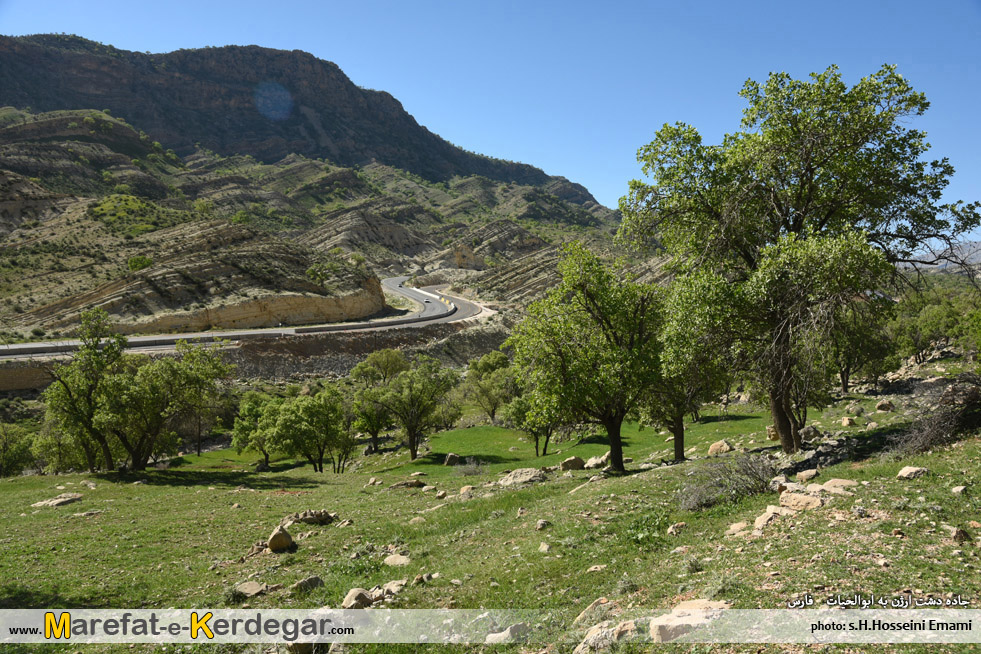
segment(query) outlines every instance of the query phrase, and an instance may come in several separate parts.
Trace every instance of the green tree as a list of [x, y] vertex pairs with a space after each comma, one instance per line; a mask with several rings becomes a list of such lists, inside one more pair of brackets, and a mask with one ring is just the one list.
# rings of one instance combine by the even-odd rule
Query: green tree
[[[921, 161], [928, 148], [924, 133], [904, 126], [909, 118], [922, 114], [929, 105], [892, 67], [886, 66], [849, 89], [834, 66], [804, 82], [776, 72], [763, 84], [748, 80], [741, 93], [748, 102], [740, 131], [726, 136], [720, 145], [706, 146], [697, 131], [687, 124], [665, 125], [637, 156], [649, 181], [631, 181], [629, 195], [620, 201], [624, 217], [619, 238], [638, 246], [663, 245], [678, 273], [705, 268], [733, 286], [746, 304], [743, 319], [746, 330], [739, 340], [749, 355], [745, 358], [769, 396], [775, 426], [786, 452], [800, 446], [790, 400], [800, 336], [815, 329], [826, 331], [837, 313], [858, 294], [880, 287], [886, 263], [932, 264], [957, 258], [954, 240], [979, 224], [978, 204], [940, 203], [941, 194], [954, 170], [947, 160]], [[829, 249], [840, 268], [836, 270], [821, 256]], [[819, 280], [808, 279], [813, 264], [820, 264]], [[869, 272], [855, 268], [870, 263]]]
[[505, 423], [510, 427], [524, 432], [530, 435], [534, 441], [536, 457], [548, 455], [547, 449], [553, 436], [566, 424], [557, 409], [554, 395], [537, 393], [533, 390], [517, 396], [504, 408], [504, 415]]
[[360, 389], [356, 392], [353, 405], [354, 419], [354, 428], [368, 434], [371, 440], [371, 452], [375, 453], [379, 451], [379, 434], [390, 425], [392, 420], [389, 410], [379, 401], [384, 391], [373, 387]]
[[277, 424], [283, 400], [278, 398], [269, 398], [255, 392], [248, 392], [242, 399], [238, 413], [233, 424], [233, 437], [232, 444], [239, 453], [247, 450], [263, 454], [263, 469], [269, 470], [270, 455], [280, 449], [277, 439]]
[[45, 391], [43, 397], [46, 405], [47, 417], [69, 436], [69, 440], [81, 450], [89, 470], [93, 472], [99, 467], [99, 453], [102, 457], [101, 466], [107, 470], [114, 470], [115, 462], [109, 434], [97, 423], [96, 419], [106, 380], [120, 363], [126, 343], [126, 338], [113, 332], [106, 312], [101, 309], [93, 309], [82, 313], [78, 337], [81, 344], [69, 364], [55, 364], [48, 370], [54, 381]]
[[559, 267], [561, 282], [542, 299], [530, 305], [527, 318], [520, 323], [506, 343], [515, 353], [515, 363], [525, 383], [549, 395], [559, 416], [570, 422], [589, 422], [604, 426], [610, 445], [610, 463], [614, 470], [624, 471], [621, 431], [623, 420], [634, 411], [660, 381], [658, 332], [660, 316], [657, 310], [658, 292], [655, 287], [620, 280], [595, 256], [578, 243], [567, 246]]
[[896, 346], [886, 331], [886, 325], [893, 312], [893, 301], [889, 298], [872, 295], [860, 300], [853, 301], [841, 311], [831, 332], [830, 347], [842, 393], [848, 393], [853, 375], [859, 371], [878, 368], [878, 364], [892, 355]]
[[0, 478], [19, 474], [32, 463], [33, 459], [31, 449], [32, 441], [31, 434], [20, 425], [0, 422]]
[[496, 412], [513, 397], [515, 392], [515, 374], [506, 355], [501, 351], [494, 351], [470, 362], [464, 386], [466, 397], [482, 409], [488, 416], [493, 424], [496, 420]]
[[401, 351], [393, 349], [383, 349], [375, 351], [368, 355], [364, 361], [358, 363], [352, 370], [350, 375], [352, 379], [367, 386], [381, 386], [386, 385], [400, 373], [410, 368], [410, 364]]
[[384, 391], [375, 401], [388, 412], [401, 429], [412, 460], [417, 458], [419, 446], [426, 433], [445, 425], [446, 416], [443, 410], [450, 393], [459, 381], [456, 373], [441, 366], [437, 360], [429, 357], [419, 357], [411, 368], [401, 372], [385, 387]]
[[284, 402], [279, 411], [276, 427], [276, 437], [282, 449], [292, 456], [301, 456], [311, 463], [315, 471], [323, 473], [325, 459], [329, 460], [335, 473], [343, 472], [354, 448], [354, 443], [346, 424], [343, 398], [336, 387], [329, 385], [314, 396], [299, 396]]
[[193, 347], [183, 341], [178, 341], [177, 345], [178, 375], [183, 395], [180, 399], [179, 416], [184, 423], [192, 425], [197, 455], [201, 455], [202, 439], [205, 431], [210, 430], [219, 412], [227, 401], [224, 395], [221, 381], [227, 379], [234, 372], [234, 366], [225, 362], [222, 350], [223, 342]]

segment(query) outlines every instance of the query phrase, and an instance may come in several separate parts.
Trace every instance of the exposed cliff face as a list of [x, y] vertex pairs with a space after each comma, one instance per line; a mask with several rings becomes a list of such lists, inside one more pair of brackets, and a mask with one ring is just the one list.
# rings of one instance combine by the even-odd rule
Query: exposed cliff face
[[70, 36], [40, 35], [25, 37], [0, 37], [0, 104], [46, 111], [61, 109], [109, 109], [183, 155], [193, 152], [195, 142], [222, 154], [251, 154], [265, 161], [276, 161], [294, 152], [327, 159], [345, 165], [366, 164], [374, 160], [438, 181], [474, 174], [497, 180], [545, 187], [551, 193], [580, 206], [597, 204], [585, 188], [560, 177], [550, 177], [532, 166], [475, 155], [450, 144], [417, 123], [389, 93], [359, 88], [334, 64], [300, 51], [282, 51], [253, 46], [212, 48], [149, 55], [125, 51]]

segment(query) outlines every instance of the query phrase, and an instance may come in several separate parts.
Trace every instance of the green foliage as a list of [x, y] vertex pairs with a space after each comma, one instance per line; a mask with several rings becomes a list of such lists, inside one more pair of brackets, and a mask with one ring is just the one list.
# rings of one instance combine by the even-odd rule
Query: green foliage
[[373, 386], [386, 385], [400, 373], [410, 368], [410, 363], [401, 351], [393, 349], [381, 349], [371, 353], [354, 367], [350, 374], [351, 379], [367, 386]]
[[105, 224], [113, 233], [127, 235], [133, 237], [160, 229], [191, 221], [193, 217], [189, 212], [161, 207], [149, 201], [126, 194], [114, 194], [106, 197], [94, 205], [90, 206], [87, 212], [89, 216]]
[[[954, 170], [947, 160], [922, 162], [928, 147], [923, 132], [905, 127], [905, 120], [924, 113], [929, 103], [888, 65], [848, 89], [835, 66], [804, 81], [773, 73], [764, 84], [748, 81], [741, 94], [748, 102], [740, 131], [726, 136], [720, 145], [704, 145], [698, 131], [686, 124], [665, 125], [637, 155], [651, 183], [634, 180], [620, 207], [625, 217], [618, 238], [637, 246], [663, 245], [672, 257], [672, 266], [679, 271], [705, 270], [733, 288], [738, 315], [736, 339], [742, 350], [742, 361], [768, 393], [776, 427], [786, 452], [799, 446], [791, 405], [792, 386], [815, 369], [806, 350], [821, 351], [836, 317], [859, 294], [879, 289], [894, 262], [925, 262], [956, 258], [952, 240], [979, 225], [978, 204], [941, 204], [938, 199]], [[929, 257], [923, 254], [927, 241], [941, 244]]]
[[659, 310], [660, 292], [656, 287], [618, 280], [602, 262], [579, 243], [567, 246], [559, 267], [563, 281], [543, 299], [530, 305], [527, 319], [518, 325], [506, 344], [514, 350], [516, 364], [525, 383], [547, 396], [556, 413], [568, 421], [587, 421], [605, 426], [611, 447], [611, 465], [618, 470], [623, 470], [620, 428], [625, 417], [634, 410], [660, 381], [658, 328], [661, 318]]
[[275, 398], [270, 398], [254, 392], [249, 392], [242, 399], [237, 417], [234, 419], [232, 444], [240, 454], [244, 449], [263, 454], [265, 465], [268, 469], [270, 455], [281, 448], [277, 436], [276, 429], [283, 400]]
[[347, 427], [343, 399], [337, 387], [329, 385], [314, 396], [302, 395], [285, 401], [279, 409], [275, 432], [278, 448], [289, 455], [302, 457], [311, 463], [315, 471], [323, 472], [323, 461], [329, 460], [335, 473], [343, 472], [355, 446], [355, 442]]
[[353, 428], [368, 434], [371, 439], [371, 452], [378, 452], [379, 448], [378, 436], [391, 422], [391, 415], [387, 407], [380, 402], [383, 390], [375, 387], [368, 387], [360, 389], [356, 392], [352, 409], [354, 413], [354, 419]]
[[4, 477], [18, 475], [30, 466], [34, 460], [31, 451], [32, 437], [29, 431], [20, 425], [0, 422], [0, 477]]
[[493, 423], [498, 409], [508, 402], [516, 393], [517, 389], [516, 372], [510, 367], [510, 362], [505, 354], [499, 351], [494, 351], [470, 362], [465, 384], [465, 395], [485, 412]]
[[138, 271], [153, 265], [153, 259], [144, 255], [136, 255], [138, 256], [130, 257], [127, 261], [127, 265], [130, 271]]

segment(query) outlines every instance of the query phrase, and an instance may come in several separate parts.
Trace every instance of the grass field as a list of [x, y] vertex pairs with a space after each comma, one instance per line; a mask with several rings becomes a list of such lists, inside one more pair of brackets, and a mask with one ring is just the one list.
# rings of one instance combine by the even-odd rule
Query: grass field
[[[816, 481], [839, 477], [863, 482], [852, 497], [834, 497], [826, 507], [778, 520], [759, 538], [724, 537], [730, 523], [752, 520], [778, 498], [774, 492], [692, 513], [679, 509], [677, 491], [700, 460], [597, 481], [578, 488], [595, 472], [551, 473], [547, 482], [516, 490], [490, 486], [508, 469], [554, 465], [573, 454], [585, 459], [607, 451], [601, 439], [553, 444], [554, 452], [535, 459], [533, 444], [519, 432], [488, 426], [438, 433], [415, 463], [401, 450], [363, 459], [354, 472], [323, 475], [289, 460], [276, 460], [270, 473], [253, 473], [254, 456], [223, 450], [178, 459], [171, 467], [128, 476], [79, 474], [0, 480], [0, 608], [59, 607], [270, 607], [285, 608], [338, 607], [347, 590], [438, 571], [439, 579], [405, 588], [389, 606], [401, 608], [545, 608], [567, 623], [598, 596], [616, 599], [626, 610], [667, 608], [689, 598], [727, 599], [737, 608], [781, 608], [798, 593], [959, 594], [972, 600], [981, 597], [976, 545], [951, 541], [942, 522], [981, 534], [970, 522], [981, 519], [978, 500], [969, 490], [978, 483], [981, 441], [969, 438], [946, 450], [903, 460], [877, 455], [825, 469]], [[710, 444], [721, 438], [751, 448], [767, 447], [764, 414], [735, 406], [725, 420], [711, 410], [689, 430], [686, 445], [703, 459]], [[255, 541], [264, 540], [285, 515], [307, 509], [328, 509], [351, 525], [292, 526], [299, 548], [293, 553], [240, 559]], [[624, 429], [625, 454], [637, 464], [671, 457], [673, 449], [665, 434], [631, 425]], [[230, 590], [245, 579], [287, 586], [309, 575], [320, 575], [325, 585], [298, 596], [283, 590], [241, 601]], [[34, 509], [31, 504], [71, 490], [83, 493], [83, 500], [63, 507]], [[449, 494], [441, 501], [432, 490], [387, 488], [417, 471], [424, 481]], [[905, 465], [925, 465], [932, 474], [912, 481], [897, 481], [896, 472]], [[480, 459], [486, 465], [448, 467], [441, 465], [447, 452]], [[412, 559], [407, 567], [389, 568], [381, 562], [393, 550]], [[814, 417], [830, 428], [847, 402]], [[547, 642], [564, 636], [571, 648], [583, 631], [538, 635]], [[903, 419], [899, 413], [875, 416], [884, 430]], [[348, 651], [397, 651], [393, 646], [353, 646]], [[675, 522], [688, 523], [678, 536], [667, 536], [664, 529]], [[464, 484], [477, 487], [469, 500], [458, 495]], [[951, 487], [967, 484], [968, 494], [954, 497]], [[365, 486], [370, 476], [383, 480], [382, 486]], [[755, 646], [741, 651], [788, 651]], [[536, 531], [538, 519], [551, 524]]]

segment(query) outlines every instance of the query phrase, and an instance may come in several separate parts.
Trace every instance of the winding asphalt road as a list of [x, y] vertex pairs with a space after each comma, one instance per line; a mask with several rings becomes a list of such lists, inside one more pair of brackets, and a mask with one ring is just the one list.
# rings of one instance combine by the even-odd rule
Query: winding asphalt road
[[[334, 332], [368, 331], [405, 328], [427, 323], [456, 321], [475, 316], [482, 310], [479, 306], [460, 298], [447, 296], [439, 292], [440, 286], [430, 286], [419, 289], [402, 286], [409, 277], [396, 277], [380, 280], [386, 290], [411, 300], [420, 305], [423, 310], [398, 318], [382, 319], [359, 322], [335, 323], [297, 327], [285, 327], [140, 336], [133, 336], [128, 339], [128, 349], [133, 351], [162, 350], [172, 349], [178, 340], [200, 343], [213, 342], [220, 339], [236, 342], [249, 340]], [[0, 360], [26, 358], [75, 351], [81, 343], [77, 340], [60, 340], [8, 345], [0, 345]]]

